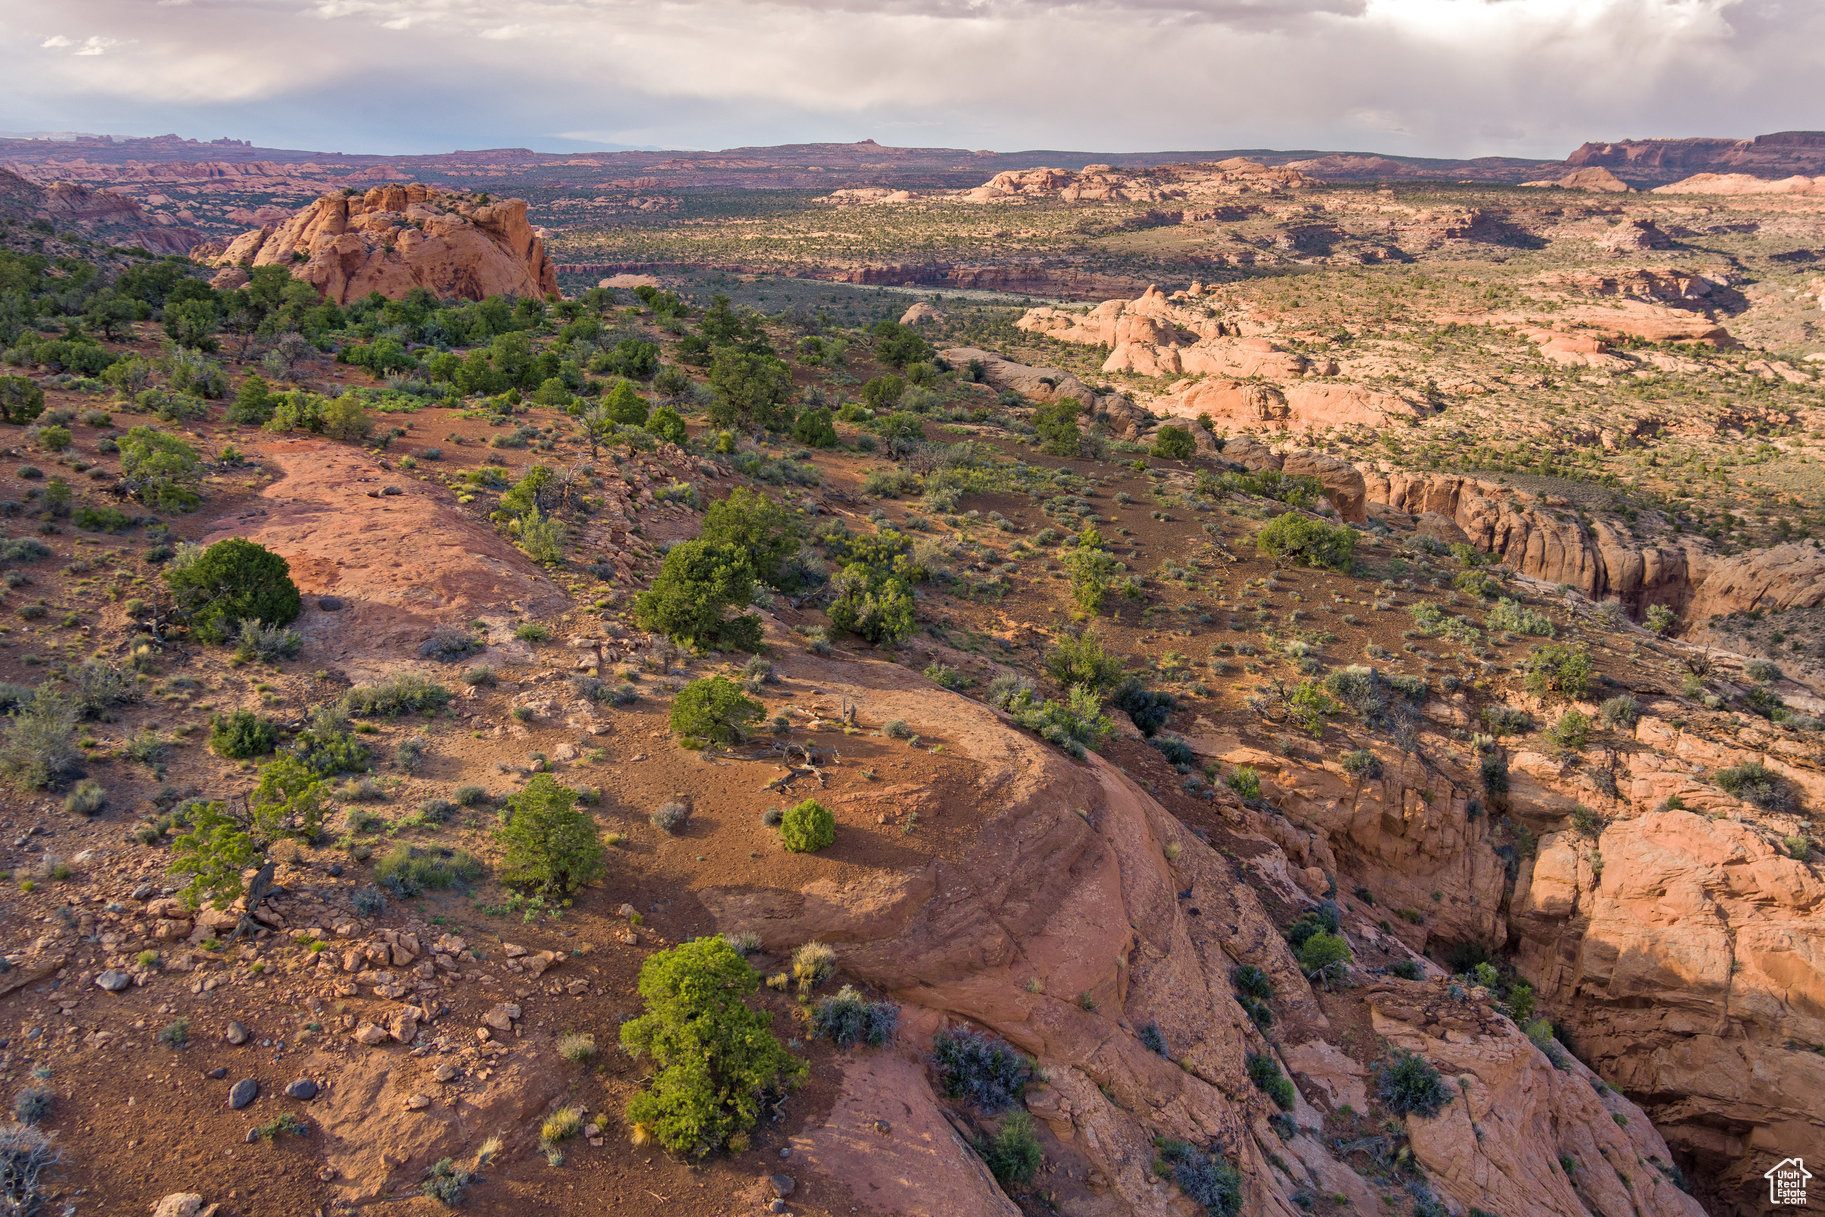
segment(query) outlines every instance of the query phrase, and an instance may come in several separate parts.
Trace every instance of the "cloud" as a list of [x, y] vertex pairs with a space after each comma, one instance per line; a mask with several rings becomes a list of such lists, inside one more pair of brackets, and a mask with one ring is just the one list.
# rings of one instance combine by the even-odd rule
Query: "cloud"
[[52, 16], [39, 0], [0, 0], [0, 50], [12, 68], [0, 85], [0, 107], [19, 126], [223, 134], [328, 150], [425, 151], [493, 145], [565, 146], [564, 132], [595, 132], [604, 142], [693, 147], [861, 138], [995, 148], [1046, 147], [1106, 151], [1258, 147], [1349, 148], [1418, 154], [1562, 156], [1582, 140], [1665, 134], [1741, 134], [1802, 126], [1816, 114], [1816, 83], [1825, 61], [1825, 7], [1812, 0], [203, 0], [149, 7], [140, 0], [61, 0]]

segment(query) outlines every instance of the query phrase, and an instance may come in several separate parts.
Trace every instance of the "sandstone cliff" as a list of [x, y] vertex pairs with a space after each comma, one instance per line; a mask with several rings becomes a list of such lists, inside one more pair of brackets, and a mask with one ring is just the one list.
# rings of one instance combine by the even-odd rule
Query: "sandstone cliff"
[[[1583, 1071], [1562, 1072], [1488, 1002], [1437, 981], [1387, 982], [1348, 994], [1315, 994], [1255, 893], [1231, 862], [1100, 757], [1075, 765], [976, 702], [919, 688], [913, 676], [871, 664], [861, 687], [854, 666], [826, 664], [815, 673], [822, 689], [845, 689], [873, 715], [893, 715], [922, 730], [937, 727], [979, 766], [974, 805], [993, 808], [967, 853], [860, 883], [792, 889], [707, 889], [702, 899], [725, 931], [755, 933], [776, 950], [813, 937], [836, 947], [845, 972], [890, 992], [904, 1007], [906, 1056], [846, 1058], [841, 1094], [825, 1122], [797, 1137], [793, 1156], [877, 1213], [1011, 1215], [1012, 1210], [980, 1166], [948, 1136], [915, 1052], [937, 1027], [959, 1021], [993, 1030], [1036, 1058], [1046, 1080], [1025, 1101], [1042, 1125], [1058, 1211], [1092, 1217], [1180, 1212], [1152, 1172], [1159, 1136], [1214, 1148], [1242, 1170], [1245, 1213], [1293, 1217], [1314, 1193], [1340, 1197], [1348, 1211], [1376, 1212], [1405, 1192], [1398, 1181], [1365, 1169], [1327, 1129], [1327, 1118], [1364, 1105], [1378, 1047], [1342, 1034], [1333, 1017], [1372, 1018], [1377, 1033], [1442, 1064], [1454, 1099], [1437, 1117], [1407, 1116], [1402, 1133], [1451, 1201], [1529, 1217], [1646, 1213], [1697, 1217], [1702, 1210], [1668, 1181], [1669, 1149], [1636, 1107], [1618, 1094], [1597, 1095]], [[1274, 988], [1275, 1035], [1266, 1037], [1236, 1000], [1229, 977], [1242, 963], [1261, 968]], [[1248, 1078], [1248, 1054], [1268, 1054], [1308, 1083], [1284, 1114]], [[1348, 922], [1361, 961], [1411, 958], [1404, 945], [1367, 923]], [[1165, 1049], [1148, 1049], [1139, 1030], [1151, 1024]], [[1572, 1160], [1579, 1185], [1568, 1183], [1563, 1162]]]
[[295, 277], [312, 283], [329, 299], [342, 304], [375, 292], [395, 299], [420, 286], [441, 297], [480, 299], [490, 295], [543, 296], [557, 291], [556, 269], [527, 218], [527, 204], [518, 198], [494, 202], [418, 184], [377, 187], [362, 195], [326, 195], [283, 223], [251, 231], [235, 239], [212, 261], [217, 267], [287, 265]]

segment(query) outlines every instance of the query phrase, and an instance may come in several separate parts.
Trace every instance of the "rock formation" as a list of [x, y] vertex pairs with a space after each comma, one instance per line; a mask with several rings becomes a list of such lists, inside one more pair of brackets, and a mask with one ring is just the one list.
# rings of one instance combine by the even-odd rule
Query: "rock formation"
[[1077, 401], [1089, 417], [1104, 416], [1111, 434], [1117, 438], [1134, 439], [1155, 423], [1155, 417], [1123, 394], [1094, 388], [1073, 374], [1058, 368], [1027, 366], [979, 348], [961, 347], [942, 350], [939, 355], [955, 366], [981, 365], [982, 382], [997, 389], [1009, 390], [1031, 401], [1045, 403], [1066, 399]]
[[482, 197], [413, 184], [377, 187], [362, 195], [326, 195], [278, 226], [265, 226], [236, 238], [212, 262], [218, 266], [288, 265], [295, 277], [311, 282], [329, 299], [342, 304], [377, 292], [395, 299], [420, 286], [441, 297], [480, 299], [490, 295], [544, 296], [557, 291], [556, 269], [527, 218], [527, 204], [518, 198], [489, 203]]
[[955, 197], [971, 203], [995, 203], [1023, 199], [1057, 199], [1064, 202], [1128, 202], [1197, 201], [1222, 196], [1279, 193], [1323, 184], [1294, 167], [1272, 167], [1239, 157], [1213, 162], [1174, 164], [1139, 170], [1124, 170], [1101, 164], [1086, 165], [1081, 171], [1047, 168], [1002, 171], [978, 187], [958, 193]]
[[195, 229], [179, 226], [160, 216], [157, 220], [147, 215], [137, 202], [125, 195], [60, 180], [41, 186], [5, 169], [0, 169], [0, 218], [49, 221], [59, 232], [73, 232], [113, 244], [142, 247], [161, 254], [184, 254], [202, 241], [202, 234]]
[[[1321, 1111], [1299, 1095], [1282, 1116], [1241, 1067], [1249, 1052], [1267, 1053], [1306, 1078], [1315, 1099], [1332, 1111], [1363, 1102], [1373, 1044], [1340, 1051], [1335, 1027], [1255, 893], [1225, 856], [1187, 830], [1121, 772], [1098, 757], [1076, 767], [1035, 740], [1009, 732], [982, 704], [917, 688], [911, 675], [885, 671], [854, 690], [875, 714], [895, 715], [919, 730], [942, 719], [948, 739], [979, 764], [979, 802], [998, 809], [980, 826], [969, 854], [843, 888], [706, 888], [701, 898], [721, 929], [758, 934], [771, 950], [814, 939], [836, 947], [846, 973], [886, 990], [902, 1004], [903, 1039], [916, 1046], [949, 1021], [990, 1029], [1036, 1058], [1048, 1081], [1026, 1103], [1041, 1124], [1063, 1211], [1121, 1216], [1172, 1212], [1151, 1172], [1158, 1135], [1213, 1148], [1242, 1170], [1248, 1214], [1294, 1217], [1301, 1191], [1341, 1196], [1350, 1212], [1382, 1211], [1378, 1187], [1333, 1153]], [[1651, 1164], [1670, 1164], [1669, 1150], [1636, 1106], [1615, 1093], [1598, 1097], [1585, 1073], [1561, 1074], [1511, 1022], [1463, 989], [1421, 980], [1371, 985], [1366, 994], [1377, 1033], [1440, 1061], [1449, 1072], [1453, 1101], [1434, 1118], [1405, 1118], [1414, 1150], [1454, 1201], [1527, 1217], [1653, 1214], [1699, 1217], [1702, 1210]], [[875, 1211], [1008, 1216], [1011, 1211], [976, 1163], [950, 1150], [920, 1069], [860, 1054], [841, 1058], [842, 1092], [826, 1119], [795, 1137], [794, 1154]], [[1278, 1046], [1264, 1039], [1235, 999], [1229, 974], [1241, 963], [1261, 968], [1273, 986]], [[1365, 923], [1349, 927], [1369, 951], [1410, 958], [1399, 941]], [[817, 672], [820, 688], [841, 689], [855, 669], [828, 662]], [[1145, 1048], [1135, 1029], [1152, 1024], [1166, 1052]], [[1580, 1183], [1574, 1190], [1561, 1163], [1570, 1160]]]
[[1800, 195], [1825, 196], [1825, 175], [1811, 177], [1797, 174], [1785, 178], [1770, 180], [1739, 173], [1700, 173], [1654, 189], [1656, 194], [1709, 194], [1738, 196], [1755, 195]]
[[[1648, 1097], [1645, 1106], [1662, 1133], [1693, 1155], [1718, 1195], [1749, 1198], [1758, 1190], [1760, 1163], [1787, 1154], [1825, 1158], [1825, 1129], [1817, 1097], [1825, 1091], [1825, 1058], [1811, 1047], [1825, 1041], [1825, 889], [1811, 867], [1790, 858], [1751, 826], [1689, 811], [1660, 810], [1613, 822], [1592, 841], [1567, 832], [1543, 836], [1537, 857], [1524, 861], [1513, 912], [1519, 966], [1578, 1033], [1575, 1047], [1611, 1081], [1630, 1093]], [[1632, 783], [1652, 799], [1665, 786], [1659, 775], [1643, 772]], [[1640, 725], [1677, 747], [1677, 732], [1655, 719]]]
[[1608, 169], [1601, 166], [1589, 166], [1572, 170], [1555, 178], [1525, 182], [1523, 186], [1558, 188], [1609, 193], [1631, 193], [1634, 189]]

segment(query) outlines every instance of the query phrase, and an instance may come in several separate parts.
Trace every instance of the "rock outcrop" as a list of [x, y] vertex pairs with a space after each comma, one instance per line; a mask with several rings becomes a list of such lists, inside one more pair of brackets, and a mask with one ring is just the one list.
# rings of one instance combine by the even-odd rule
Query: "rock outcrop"
[[[1231, 863], [1100, 757], [1076, 766], [975, 702], [921, 688], [904, 672], [870, 673], [867, 688], [845, 686], [855, 669], [827, 663], [816, 674], [821, 689], [849, 688], [868, 711], [934, 730], [977, 765], [977, 805], [998, 809], [977, 827], [968, 853], [858, 882], [815, 883], [802, 889], [708, 888], [702, 902], [724, 931], [755, 933], [775, 951], [814, 938], [835, 947], [845, 973], [887, 991], [902, 1004], [902, 1052], [913, 1061], [945, 1023], [985, 1027], [1035, 1057], [1046, 1081], [1025, 1098], [1041, 1129], [1060, 1212], [1111, 1217], [1176, 1212], [1151, 1170], [1160, 1136], [1212, 1149], [1241, 1170], [1246, 1213], [1294, 1217], [1300, 1192], [1340, 1196], [1349, 1212], [1381, 1211], [1382, 1189], [1334, 1153], [1322, 1112], [1362, 1098], [1372, 1044], [1341, 1051], [1329, 1016], [1256, 896]], [[1370, 992], [1380, 1030], [1447, 1064], [1461, 1114], [1406, 1118], [1415, 1153], [1454, 1155], [1447, 1189], [1457, 1202], [1538, 1216], [1647, 1213], [1699, 1217], [1699, 1207], [1636, 1159], [1670, 1161], [1666, 1147], [1633, 1103], [1569, 1084], [1512, 1023], [1463, 991], [1425, 982]], [[1010, 1211], [981, 1171], [954, 1150], [930, 1108], [923, 1071], [859, 1054], [843, 1059], [844, 1084], [830, 1115], [795, 1138], [795, 1154], [875, 1211], [1004, 1215]], [[1237, 1002], [1229, 976], [1238, 964], [1258, 966], [1273, 986], [1276, 1036], [1268, 1041]], [[1283, 1062], [1309, 1082], [1284, 1114], [1251, 1082], [1245, 1062], [1252, 1052]], [[1511, 1126], [1518, 1144], [1459, 1150], [1469, 1120]], [[1368, 924], [1349, 924], [1365, 950], [1405, 950]], [[1560, 1155], [1575, 1158], [1582, 1187], [1565, 1182]], [[1151, 1024], [1165, 1051], [1147, 1049], [1138, 1030]]]
[[1273, 167], [1239, 157], [1215, 162], [1164, 165], [1142, 170], [1121, 170], [1108, 165], [1086, 165], [1080, 172], [1052, 167], [1002, 171], [980, 186], [958, 193], [955, 197], [971, 203], [996, 203], [1025, 199], [1056, 199], [1066, 202], [1136, 202], [1197, 201], [1220, 196], [1279, 193], [1323, 184], [1298, 169], [1285, 166]]
[[294, 277], [313, 283], [327, 299], [343, 304], [375, 292], [396, 299], [417, 287], [441, 296], [480, 299], [491, 295], [544, 296], [557, 291], [557, 273], [528, 217], [525, 200], [484, 201], [486, 197], [412, 184], [377, 187], [361, 195], [326, 195], [281, 224], [261, 227], [237, 238], [212, 260], [217, 267], [287, 265]]
[[1563, 832], [1542, 837], [1537, 857], [1524, 861], [1512, 912], [1519, 964], [1566, 1026], [1576, 1027], [1575, 1046], [1609, 1081], [1642, 1099], [1656, 1126], [1702, 1168], [1711, 1192], [1733, 1213], [1753, 1213], [1760, 1170], [1783, 1155], [1825, 1158], [1825, 1121], [1817, 1097], [1825, 1091], [1825, 1058], [1813, 1048], [1825, 1039], [1825, 889], [1813, 867], [1790, 858], [1751, 825], [1687, 811], [1660, 810], [1613, 822], [1591, 841]]
[[1608, 169], [1601, 166], [1588, 166], [1569, 171], [1555, 178], [1525, 182], [1523, 186], [1556, 188], [1611, 193], [1631, 193], [1634, 189]]
[[1735, 612], [1817, 607], [1825, 603], [1825, 552], [1806, 542], [1792, 542], [1721, 558], [1697, 539], [1643, 543], [1616, 521], [1596, 516], [1584, 524], [1562, 504], [1520, 489], [1464, 476], [1371, 470], [1363, 474], [1369, 504], [1418, 518], [1431, 514], [1450, 522], [1474, 547], [1496, 555], [1517, 572], [1548, 582], [1568, 584], [1592, 599], [1615, 598], [1634, 611], [1658, 602], [1681, 610], [1692, 623]]
[[1738, 196], [1761, 195], [1790, 195], [1825, 196], [1825, 175], [1817, 176], [1796, 175], [1773, 180], [1765, 179], [1746, 174], [1726, 174], [1702, 173], [1653, 189], [1656, 194], [1708, 194]]
[[1089, 417], [1102, 416], [1111, 435], [1124, 439], [1136, 439], [1157, 421], [1154, 415], [1138, 406], [1125, 395], [1092, 387], [1075, 375], [1062, 369], [1024, 365], [980, 348], [961, 347], [942, 350], [939, 354], [954, 366], [980, 365], [983, 383], [998, 389], [1009, 390], [1035, 402], [1044, 403], [1067, 399], [1077, 401]]
[[0, 168], [0, 218], [49, 221], [58, 232], [74, 232], [112, 244], [137, 246], [162, 254], [184, 254], [203, 241], [203, 234], [192, 228], [180, 226], [168, 218], [149, 216], [136, 201], [122, 194], [57, 179], [42, 186], [8, 170]]

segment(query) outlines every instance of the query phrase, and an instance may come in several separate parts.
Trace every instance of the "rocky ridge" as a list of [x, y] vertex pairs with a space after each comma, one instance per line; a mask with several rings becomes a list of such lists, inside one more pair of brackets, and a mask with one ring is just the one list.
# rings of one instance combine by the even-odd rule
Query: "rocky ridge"
[[214, 253], [209, 262], [222, 267], [282, 265], [339, 304], [376, 292], [396, 299], [418, 287], [440, 296], [479, 299], [491, 295], [544, 296], [557, 291], [556, 267], [546, 255], [542, 239], [529, 223], [524, 199], [501, 200], [414, 184], [376, 187], [361, 195], [326, 195], [283, 223], [249, 231]]

